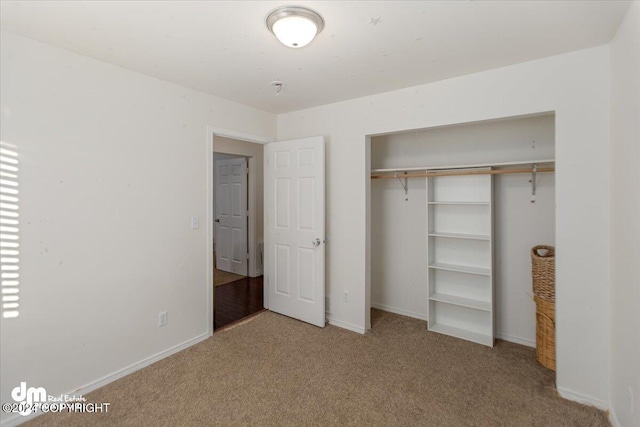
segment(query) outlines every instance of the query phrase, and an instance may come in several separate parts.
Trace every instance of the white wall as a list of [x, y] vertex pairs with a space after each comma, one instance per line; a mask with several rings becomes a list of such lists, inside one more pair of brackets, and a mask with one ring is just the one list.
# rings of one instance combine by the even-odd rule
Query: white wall
[[[211, 147], [207, 137], [207, 125], [273, 138], [276, 130], [275, 116], [4, 32], [1, 36], [1, 71], [2, 141], [16, 145], [20, 158], [21, 279], [19, 317], [1, 321], [1, 401], [10, 402], [10, 390], [21, 382], [46, 388], [49, 395], [69, 393], [180, 344], [208, 336], [207, 283], [208, 241], [206, 223], [208, 204], [207, 164], [211, 162]], [[168, 326], [157, 328], [158, 312], [168, 310]], [[190, 216], [199, 216], [201, 228], [190, 230]]]
[[[557, 382], [562, 395], [606, 407], [609, 400], [609, 212], [607, 198], [609, 187], [609, 47], [603, 46], [429, 84], [290, 113], [278, 115], [278, 138], [283, 140], [323, 134], [327, 142], [327, 292], [331, 299], [330, 322], [362, 332], [369, 326], [365, 297], [368, 291], [367, 272], [367, 196], [370, 186], [367, 140], [366, 136], [399, 131], [552, 111], [556, 111], [556, 206], [558, 371]], [[339, 297], [344, 289], [349, 291], [350, 302], [343, 302]]]
[[[640, 426], [640, 189], [640, 3], [633, 2], [611, 45], [611, 188], [611, 382], [611, 394], [612, 412], [621, 426]], [[635, 398], [634, 408], [629, 395], [631, 389]]]
[[371, 169], [404, 167], [445, 166], [505, 162], [528, 161], [534, 159], [555, 159], [554, 136], [554, 114], [538, 115], [439, 127], [379, 136], [372, 138]]
[[536, 203], [530, 203], [531, 193], [530, 175], [499, 175], [494, 177], [494, 222], [495, 298], [496, 313], [495, 324], [496, 337], [510, 341], [535, 347], [535, 304], [532, 297], [531, 261], [530, 250], [535, 245], [548, 245], [555, 246], [555, 198], [556, 194], [555, 175], [551, 173], [542, 173], [537, 176]]
[[[537, 244], [553, 245], [555, 241], [555, 187], [553, 174], [539, 174], [537, 180], [538, 184], [536, 203], [531, 203], [530, 174], [498, 175], [494, 177], [494, 217], [496, 337], [535, 347], [535, 305], [532, 298], [530, 248]], [[408, 201], [401, 185], [395, 180], [373, 180], [371, 184], [372, 254], [371, 302], [374, 307], [427, 320], [427, 271], [425, 267], [427, 247], [426, 198], [425, 178], [409, 179]], [[374, 137], [371, 144], [372, 169], [381, 168], [460, 165], [554, 159], [554, 115], [538, 116], [452, 126]]]
[[[405, 200], [405, 192], [398, 181], [385, 179], [375, 180], [371, 183], [371, 281], [371, 302], [373, 307], [416, 318], [427, 320], [428, 295], [427, 284], [427, 267], [426, 182], [423, 177], [408, 180], [408, 195]], [[375, 141], [372, 148], [372, 155], [375, 150]]]

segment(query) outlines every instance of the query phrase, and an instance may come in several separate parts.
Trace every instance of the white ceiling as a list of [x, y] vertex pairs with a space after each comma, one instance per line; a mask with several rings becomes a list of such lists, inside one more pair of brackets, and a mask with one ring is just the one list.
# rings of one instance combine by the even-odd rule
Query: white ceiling
[[[629, 6], [628, 2], [604, 1], [231, 1], [3, 1], [0, 12], [0, 25], [3, 29], [165, 80], [275, 113], [291, 111], [444, 79], [608, 43]], [[293, 3], [312, 8], [322, 15], [326, 23], [324, 31], [307, 47], [299, 49], [286, 48], [267, 30], [264, 21], [270, 11], [279, 6]], [[270, 82], [283, 79], [287, 85], [280, 96], [276, 96]]]

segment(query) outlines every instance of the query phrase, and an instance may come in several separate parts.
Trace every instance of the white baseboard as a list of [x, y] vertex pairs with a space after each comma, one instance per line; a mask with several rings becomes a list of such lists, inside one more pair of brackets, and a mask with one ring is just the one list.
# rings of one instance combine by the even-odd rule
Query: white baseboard
[[[77, 389], [61, 394], [66, 395], [85, 395], [97, 389], [150, 365], [196, 344], [210, 337], [211, 334], [205, 333], [162, 351], [142, 360], [89, 383]], [[0, 424], [1, 427], [11, 427], [16, 426], [41, 415], [42, 412], [34, 412], [27, 416], [16, 414], [5, 419]]]
[[609, 410], [608, 413], [608, 417], [613, 427], [622, 427], [622, 426], [619, 421], [612, 406]]
[[426, 321], [428, 320], [427, 314], [422, 314], [386, 305], [372, 302], [370, 307], [374, 308], [393, 313]]
[[36, 413], [32, 412], [30, 415], [24, 416], [17, 414], [8, 417], [0, 423], [1, 427], [13, 427], [35, 418], [37, 416], [41, 415], [41, 412]]
[[329, 324], [345, 329], [362, 334], [366, 334], [366, 329], [346, 322], [341, 321], [331, 317], [327, 314], [326, 313], [326, 318]]
[[557, 390], [560, 396], [566, 399], [578, 402], [584, 404], [596, 407], [596, 408], [607, 411], [610, 407], [609, 403], [599, 399], [589, 396], [561, 387], [557, 387]]
[[499, 332], [496, 332], [495, 336], [496, 338], [515, 343], [523, 345], [534, 348], [536, 347], [536, 343], [534, 338], [534, 340], [518, 337], [517, 337]]

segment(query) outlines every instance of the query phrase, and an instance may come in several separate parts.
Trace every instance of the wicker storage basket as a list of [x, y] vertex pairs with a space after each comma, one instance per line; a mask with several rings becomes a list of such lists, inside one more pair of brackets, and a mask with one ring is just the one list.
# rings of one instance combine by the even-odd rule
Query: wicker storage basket
[[536, 358], [539, 363], [551, 370], [556, 371], [555, 331], [555, 247], [540, 245], [532, 248], [531, 253], [534, 300], [536, 304]]
[[536, 360], [545, 367], [554, 371], [556, 370], [555, 332], [555, 303], [537, 297], [533, 297], [536, 303]]
[[555, 251], [554, 247], [550, 246], [539, 245], [532, 248], [531, 252], [532, 262], [533, 291], [535, 296], [548, 301], [555, 302]]

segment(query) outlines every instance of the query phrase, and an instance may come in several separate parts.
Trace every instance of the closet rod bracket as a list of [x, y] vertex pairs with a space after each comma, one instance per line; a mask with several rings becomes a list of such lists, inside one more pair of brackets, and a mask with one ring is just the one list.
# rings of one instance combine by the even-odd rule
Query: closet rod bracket
[[405, 194], [405, 201], [409, 200], [408, 199], [408, 183], [407, 172], [404, 172], [404, 178], [398, 177], [398, 171], [394, 172], [394, 176], [400, 183], [404, 190]]
[[531, 174], [532, 173], [530, 181], [532, 185], [532, 188], [531, 203], [535, 203], [536, 193], [536, 181], [538, 169], [538, 165], [533, 163], [532, 170]]

